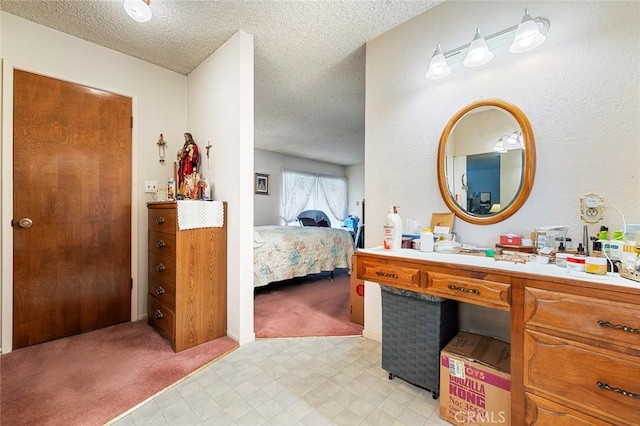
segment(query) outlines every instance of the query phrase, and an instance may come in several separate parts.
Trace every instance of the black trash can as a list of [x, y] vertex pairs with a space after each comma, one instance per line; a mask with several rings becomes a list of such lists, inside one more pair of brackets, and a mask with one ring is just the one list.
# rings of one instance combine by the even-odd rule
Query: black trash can
[[389, 380], [397, 376], [408, 382], [431, 391], [434, 400], [439, 397], [439, 367], [440, 351], [458, 333], [458, 302], [434, 296], [388, 286], [381, 285], [382, 305], [382, 368], [389, 372]]

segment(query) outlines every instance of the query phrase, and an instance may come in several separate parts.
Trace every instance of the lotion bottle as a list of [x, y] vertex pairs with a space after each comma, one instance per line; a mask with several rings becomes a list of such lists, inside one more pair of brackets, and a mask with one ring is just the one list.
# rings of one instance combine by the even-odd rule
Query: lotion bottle
[[434, 252], [434, 235], [430, 228], [424, 228], [420, 235], [420, 250], [424, 252]]
[[383, 223], [383, 249], [391, 251], [399, 251], [402, 243], [402, 222], [398, 212], [398, 206], [390, 206], [388, 213]]

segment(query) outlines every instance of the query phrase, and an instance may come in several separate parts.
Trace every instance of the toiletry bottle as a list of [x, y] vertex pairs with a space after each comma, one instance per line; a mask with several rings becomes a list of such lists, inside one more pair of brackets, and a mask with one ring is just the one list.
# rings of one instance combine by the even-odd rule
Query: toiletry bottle
[[430, 228], [424, 228], [420, 235], [420, 250], [424, 252], [433, 252], [434, 248], [434, 235]]
[[167, 200], [172, 201], [176, 200], [175, 191], [175, 182], [173, 178], [168, 178], [167, 191]]
[[638, 258], [636, 251], [636, 241], [625, 241], [623, 252], [620, 259], [623, 266], [627, 269], [632, 271], [635, 270], [635, 266]]
[[383, 223], [383, 249], [391, 251], [399, 251], [402, 243], [402, 222], [398, 212], [398, 206], [390, 206], [388, 213]]

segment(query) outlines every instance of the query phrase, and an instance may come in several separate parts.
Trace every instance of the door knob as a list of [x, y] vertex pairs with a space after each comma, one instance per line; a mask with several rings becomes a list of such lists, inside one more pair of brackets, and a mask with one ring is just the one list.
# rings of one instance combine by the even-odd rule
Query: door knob
[[33, 225], [33, 221], [29, 218], [21, 218], [18, 222], [19, 226], [23, 228], [29, 228]]

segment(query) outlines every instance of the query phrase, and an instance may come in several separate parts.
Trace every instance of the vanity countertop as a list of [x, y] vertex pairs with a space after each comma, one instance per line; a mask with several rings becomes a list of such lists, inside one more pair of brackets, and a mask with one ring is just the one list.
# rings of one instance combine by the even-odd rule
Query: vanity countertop
[[609, 273], [605, 275], [595, 275], [584, 272], [574, 271], [551, 264], [523, 263], [516, 263], [496, 260], [489, 257], [464, 254], [457, 254], [429, 253], [411, 249], [402, 249], [396, 252], [385, 250], [381, 246], [373, 248], [359, 249], [357, 252], [400, 258], [407, 260], [416, 260], [483, 267], [503, 271], [519, 272], [549, 277], [555, 277], [575, 280], [606, 285], [612, 285], [640, 290], [640, 282], [633, 281], [622, 277], [617, 273]]

